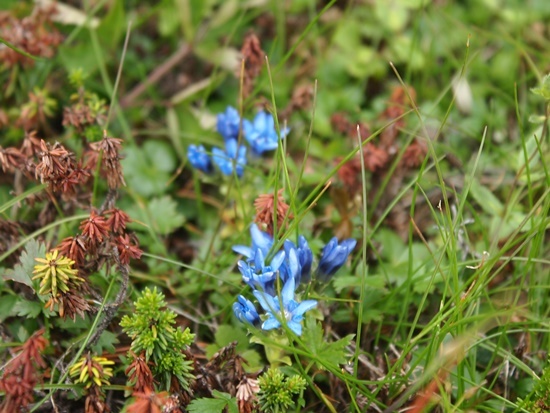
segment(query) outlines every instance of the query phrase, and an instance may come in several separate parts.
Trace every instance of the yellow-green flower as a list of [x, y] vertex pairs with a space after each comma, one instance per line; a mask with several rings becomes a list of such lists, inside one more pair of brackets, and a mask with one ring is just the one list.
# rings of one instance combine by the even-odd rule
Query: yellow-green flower
[[58, 291], [67, 292], [70, 288], [69, 284], [78, 285], [84, 280], [77, 275], [78, 271], [73, 268], [74, 261], [64, 256], [60, 256], [58, 250], [54, 250], [46, 254], [45, 258], [35, 258], [40, 264], [35, 265], [32, 280], [41, 279], [39, 293], [42, 295], [50, 293], [54, 297], [58, 296]]
[[104, 357], [96, 356], [91, 357], [89, 354], [80, 358], [80, 360], [71, 367], [69, 372], [71, 377], [75, 378], [75, 383], [83, 383], [87, 389], [94, 385], [99, 387], [110, 384], [109, 380], [113, 375], [112, 368], [106, 367], [115, 363], [109, 360]]

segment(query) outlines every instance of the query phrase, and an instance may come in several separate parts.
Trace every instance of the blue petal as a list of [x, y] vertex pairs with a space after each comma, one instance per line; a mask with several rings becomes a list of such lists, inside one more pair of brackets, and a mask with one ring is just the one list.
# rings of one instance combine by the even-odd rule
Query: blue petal
[[273, 270], [273, 271], [277, 271], [280, 267], [283, 262], [284, 262], [285, 258], [285, 253], [284, 251], [280, 251], [276, 253], [271, 262], [270, 265]]
[[317, 301], [315, 300], [306, 300], [302, 302], [292, 311], [292, 316], [300, 316], [311, 309], [315, 308], [317, 305]]
[[281, 322], [274, 317], [272, 316], [266, 320], [262, 325], [262, 329], [267, 331], [268, 330], [269, 330], [281, 327]]
[[260, 270], [264, 267], [265, 263], [264, 254], [261, 249], [257, 248], [254, 252], [254, 266], [255, 264], [257, 270], [259, 271]]
[[350, 238], [350, 239], [343, 240], [340, 245], [348, 250], [348, 252], [352, 252], [355, 247], [357, 243], [358, 242], [354, 239]]
[[279, 311], [279, 306], [272, 296], [264, 292], [255, 290], [253, 293], [256, 298], [263, 309], [267, 312], [271, 313], [275, 313]]
[[301, 324], [291, 320], [291, 321], [288, 322], [287, 325], [297, 336], [301, 336], [302, 332], [302, 328]]
[[286, 309], [289, 303], [293, 301], [294, 300], [295, 286], [295, 281], [293, 277], [289, 277], [285, 284], [284, 284], [283, 288], [281, 292], [281, 296], [284, 308]]
[[232, 247], [232, 249], [233, 251], [248, 258], [251, 258], [252, 254], [252, 249], [249, 247], [241, 245], [236, 245]]
[[253, 224], [250, 229], [252, 240], [252, 244], [263, 251], [265, 255], [270, 249], [273, 243], [272, 237], [267, 233], [260, 230], [257, 224]]

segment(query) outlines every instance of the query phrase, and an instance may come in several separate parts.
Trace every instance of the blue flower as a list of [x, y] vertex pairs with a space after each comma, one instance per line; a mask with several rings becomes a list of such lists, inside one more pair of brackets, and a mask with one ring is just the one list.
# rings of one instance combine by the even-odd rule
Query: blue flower
[[242, 146], [239, 147], [235, 139], [230, 139], [225, 142], [226, 149], [225, 153], [222, 149], [215, 147], [212, 150], [212, 158], [223, 174], [230, 177], [233, 173], [233, 169], [235, 165], [235, 171], [238, 177], [242, 176], [246, 162], [246, 147]]
[[280, 270], [280, 276], [283, 283], [285, 283], [290, 278], [294, 278], [296, 285], [300, 284], [301, 276], [301, 268], [300, 264], [298, 260], [298, 254], [296, 248], [285, 249], [285, 260]]
[[[303, 319], [303, 314], [317, 305], [317, 301], [313, 300], [306, 300], [300, 303], [295, 300], [295, 280], [291, 276], [285, 283], [281, 292], [281, 297], [275, 297], [265, 292], [258, 291], [254, 291], [254, 294], [261, 306], [266, 312], [267, 318], [262, 325], [262, 330], [270, 330], [280, 328], [283, 318], [288, 326], [298, 337], [302, 332], [302, 327], [301, 322]], [[282, 301], [282, 310], [280, 305]]]
[[322, 253], [317, 270], [318, 280], [322, 282], [328, 281], [333, 274], [341, 267], [344, 265], [349, 255], [354, 249], [357, 241], [353, 239], [347, 239], [338, 244], [338, 239], [334, 236], [325, 246], [322, 251]]
[[192, 166], [206, 173], [211, 173], [213, 169], [211, 161], [203, 146], [204, 145], [195, 146], [197, 145], [189, 145], [188, 150], [188, 159]]
[[310, 249], [306, 239], [304, 236], [300, 235], [298, 239], [298, 247], [291, 241], [287, 239], [284, 244], [284, 249], [290, 261], [290, 251], [295, 250], [296, 252], [300, 268], [299, 274], [296, 278], [296, 283], [299, 284], [300, 282], [305, 283], [309, 282], [311, 277], [311, 271], [313, 256], [311, 249]]
[[241, 322], [250, 324], [255, 325], [259, 323], [260, 319], [254, 304], [243, 296], [239, 294], [238, 301], [233, 304], [233, 310], [235, 315]]
[[[263, 152], [273, 150], [277, 148], [279, 139], [274, 123], [274, 119], [272, 115], [263, 111], [259, 111], [255, 117], [253, 122], [246, 120], [243, 121], [244, 134], [254, 153], [258, 154], [262, 154]], [[280, 130], [280, 138], [285, 138], [289, 131], [287, 127]]]
[[250, 228], [250, 232], [252, 240], [252, 247], [245, 246], [241, 245], [237, 245], [232, 247], [233, 251], [246, 257], [249, 262], [254, 260], [255, 253], [258, 249], [262, 251], [264, 257], [267, 256], [273, 244], [273, 238], [266, 232], [261, 231], [257, 225], [258, 224], [252, 224]]
[[251, 288], [261, 290], [271, 294], [273, 294], [275, 290], [275, 282], [277, 278], [277, 274], [285, 258], [285, 251], [279, 251], [273, 258], [269, 264], [266, 264], [263, 252], [259, 248], [254, 251], [254, 259], [246, 261], [240, 260], [237, 265], [242, 275], [243, 281], [248, 284]]
[[233, 139], [237, 140], [239, 132], [240, 122], [240, 117], [238, 111], [234, 108], [229, 105], [226, 109], [226, 111], [217, 115], [217, 123], [216, 125], [218, 133], [220, 133], [226, 141]]

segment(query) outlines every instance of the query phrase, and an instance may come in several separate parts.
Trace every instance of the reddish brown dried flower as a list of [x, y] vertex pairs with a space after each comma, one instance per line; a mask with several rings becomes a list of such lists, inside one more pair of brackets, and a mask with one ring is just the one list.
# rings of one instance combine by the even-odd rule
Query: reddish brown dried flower
[[[122, 171], [122, 167], [120, 163], [121, 156], [120, 158], [119, 152], [123, 140], [118, 138], [108, 137], [106, 131], [104, 131], [104, 136], [101, 141], [90, 144], [90, 147], [99, 154], [101, 155], [101, 172], [102, 176], [106, 177], [109, 188], [115, 189], [125, 184]], [[89, 163], [91, 159], [95, 162], [92, 167], [97, 164], [97, 157], [94, 159], [89, 157]]]
[[36, 137], [37, 131], [25, 132], [25, 136], [20, 151], [27, 157], [32, 157], [38, 154], [41, 150], [41, 139]]
[[63, 126], [72, 126], [76, 128], [78, 132], [83, 132], [84, 128], [93, 124], [100, 124], [105, 118], [104, 114], [107, 108], [103, 102], [97, 99], [95, 95], [90, 95], [81, 87], [78, 92], [78, 94], [72, 97], [73, 104], [68, 107], [64, 107], [63, 114]]
[[384, 167], [387, 162], [389, 157], [388, 153], [384, 150], [377, 147], [373, 144], [369, 142], [363, 148], [363, 154], [364, 158], [365, 168], [373, 172]]
[[88, 238], [91, 244], [96, 246], [100, 244], [104, 239], [108, 237], [109, 227], [104, 217], [100, 216], [94, 211], [92, 211], [89, 218], [81, 222], [80, 229], [83, 235]]
[[426, 142], [424, 140], [416, 139], [406, 148], [401, 161], [403, 166], [410, 168], [415, 168], [419, 166], [424, 160], [428, 150]]
[[88, 393], [85, 402], [85, 413], [109, 413], [111, 410], [109, 406], [105, 402], [105, 396], [103, 390], [100, 386], [93, 386], [87, 391]]
[[75, 267], [81, 267], [85, 261], [86, 249], [87, 251], [85, 241], [81, 235], [77, 235], [77, 236], [65, 238], [61, 242], [56, 248], [59, 252], [60, 255], [64, 256], [69, 258], [75, 262]]
[[347, 133], [352, 125], [348, 118], [346, 114], [342, 112], [337, 112], [332, 114], [330, 120], [332, 128], [338, 132], [342, 134], [347, 134]]
[[47, 122], [48, 124], [47, 118], [54, 116], [55, 110], [57, 103], [55, 99], [51, 98], [47, 90], [35, 88], [34, 92], [29, 92], [29, 101], [22, 106], [20, 115], [17, 124], [25, 130], [38, 129], [40, 126], [48, 128]]
[[112, 233], [120, 234], [124, 233], [126, 228], [126, 224], [131, 221], [129, 216], [123, 211], [115, 208], [108, 210], [104, 214], [108, 216], [107, 223]]
[[5, 393], [4, 399], [0, 404], [0, 412], [16, 412], [25, 410], [28, 405], [33, 401], [34, 387], [38, 382], [40, 377], [37, 371], [38, 367], [45, 369], [46, 364], [42, 357], [42, 353], [49, 343], [43, 336], [44, 330], [40, 330], [29, 338], [21, 348], [19, 353], [7, 364], [4, 371], [4, 375], [0, 379], [0, 391]]
[[140, 250], [137, 244], [133, 243], [128, 234], [124, 234], [123, 236], [118, 236], [116, 239], [116, 246], [119, 252], [120, 262], [124, 265], [129, 264], [131, 258], [139, 259], [144, 251]]
[[[356, 156], [340, 167], [337, 173], [340, 179], [344, 185], [350, 192], [354, 193], [358, 191], [361, 187], [362, 178], [361, 177], [361, 167], [360, 158]], [[337, 159], [337, 163], [341, 161], [341, 159]]]
[[410, 104], [409, 95], [414, 102], [416, 95], [415, 91], [411, 86], [406, 89], [399, 85], [393, 90], [388, 103], [388, 106], [382, 114], [381, 118], [388, 120], [396, 120], [384, 130], [381, 135], [381, 142], [383, 147], [388, 148], [393, 144], [400, 130], [405, 125], [405, 119], [401, 117], [409, 108]]
[[17, 169], [21, 169], [26, 159], [25, 155], [21, 153], [18, 149], [11, 147], [5, 148], [5, 149], [0, 146], [0, 165], [3, 172], [12, 172]]
[[50, 181], [54, 181], [66, 173], [68, 169], [72, 167], [73, 162], [71, 153], [66, 150], [62, 145], [56, 142], [53, 146], [49, 145], [44, 140], [40, 140], [40, 150], [37, 154], [41, 161], [36, 165], [35, 176], [40, 178], [41, 182]]
[[74, 126], [78, 131], [82, 131], [84, 127], [93, 123], [95, 119], [89, 107], [85, 105], [81, 104], [77, 104], [72, 106], [64, 108], [63, 113], [63, 126]]
[[80, 185], [85, 183], [90, 175], [88, 171], [81, 166], [81, 161], [79, 161], [77, 165], [73, 167], [72, 166], [63, 174], [59, 176], [56, 180], [51, 182], [51, 187], [54, 192], [61, 192], [66, 198], [70, 198], [72, 196], [76, 194], [76, 188]]
[[168, 393], [166, 392], [155, 393], [151, 388], [146, 388], [141, 392], [134, 392], [132, 397], [135, 397], [135, 401], [127, 408], [127, 413], [163, 413], [164, 409], [163, 409], [170, 399]]
[[[255, 80], [260, 73], [265, 59], [265, 54], [261, 47], [260, 41], [256, 35], [251, 31], [244, 40], [241, 51], [244, 62], [243, 87], [242, 93], [245, 98], [250, 95], [253, 89]], [[241, 68], [239, 67], [237, 75], [240, 79], [241, 75]]]
[[282, 193], [283, 193], [283, 189], [279, 189], [277, 196], [277, 204], [275, 210], [275, 199], [274, 194], [262, 194], [253, 202], [256, 209], [256, 213], [255, 222], [264, 226], [266, 232], [273, 236], [274, 226], [274, 217], [277, 222], [277, 228], [280, 229], [286, 218], [292, 220], [293, 216], [289, 211], [289, 205], [285, 203]]
[[[62, 38], [58, 31], [50, 23], [50, 18], [55, 9], [51, 7], [47, 9], [36, 7], [32, 15], [19, 20], [8, 13], [4, 13], [0, 14], [0, 37], [17, 47], [34, 56], [44, 57], [48, 58], [53, 56], [55, 51], [55, 47], [61, 43]], [[0, 50], [0, 60], [9, 67], [19, 63], [28, 66], [34, 65], [34, 60], [16, 51], [9, 47], [2, 47]]]
[[[58, 305], [58, 309], [59, 315], [63, 318], [70, 318], [74, 321], [76, 320], [76, 316], [79, 315], [83, 320], [85, 317], [85, 313], [90, 310], [90, 306], [87, 300], [80, 295], [79, 292], [74, 289], [71, 289], [65, 293], [62, 293], [57, 297], [56, 302]], [[81, 289], [80, 285], [77, 289]]]
[[137, 355], [131, 351], [130, 353], [133, 359], [131, 363], [125, 371], [125, 372], [128, 377], [128, 381], [130, 385], [134, 390], [134, 392], [147, 392], [147, 390], [153, 388], [153, 376], [148, 364], [143, 353], [139, 355]]

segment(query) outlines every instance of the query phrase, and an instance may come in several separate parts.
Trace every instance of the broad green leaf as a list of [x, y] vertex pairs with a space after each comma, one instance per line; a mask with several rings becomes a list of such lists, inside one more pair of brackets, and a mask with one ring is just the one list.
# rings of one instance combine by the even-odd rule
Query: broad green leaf
[[124, 0], [115, 0], [114, 2], [110, 2], [111, 7], [107, 15], [103, 19], [97, 29], [97, 34], [103, 46], [114, 49], [119, 47], [118, 44], [126, 29], [126, 23], [124, 7]]
[[477, 180], [473, 180], [470, 190], [471, 196], [475, 199], [478, 204], [484, 211], [492, 216], [501, 216], [504, 208], [502, 204], [494, 194], [486, 187], [481, 185]]
[[324, 364], [331, 364], [337, 366], [346, 363], [349, 358], [349, 354], [345, 347], [349, 346], [354, 335], [349, 335], [335, 342], [328, 342], [324, 337], [324, 333], [321, 324], [313, 318], [307, 317], [305, 322], [303, 336], [304, 343], [308, 351], [324, 361]]
[[193, 400], [187, 407], [187, 411], [191, 413], [195, 412], [199, 413], [208, 412], [216, 413], [217, 412], [224, 412], [226, 407], [229, 413], [238, 413], [239, 411], [236, 398], [227, 393], [222, 392], [215, 390], [212, 391], [213, 398], [201, 398]]
[[11, 311], [18, 299], [16, 296], [12, 295], [8, 295], [6, 296], [0, 296], [0, 322], [2, 322], [12, 314]]
[[12, 308], [12, 315], [21, 317], [30, 318], [36, 318], [42, 311], [43, 307], [40, 301], [31, 301], [23, 299], [19, 299]]
[[45, 246], [32, 238], [25, 246], [25, 250], [21, 253], [20, 264], [16, 264], [12, 270], [10, 269], [6, 270], [2, 276], [5, 280], [12, 280], [12, 281], [24, 284], [34, 289], [33, 281], [31, 280], [33, 271], [36, 264], [35, 258], [40, 257], [44, 257], [45, 253]]
[[121, 161], [128, 187], [145, 197], [149, 197], [153, 195], [159, 195], [167, 191], [170, 180], [170, 173], [174, 170], [176, 163], [175, 156], [168, 144], [160, 141], [148, 141], [143, 147], [129, 146], [124, 149], [125, 158]]

